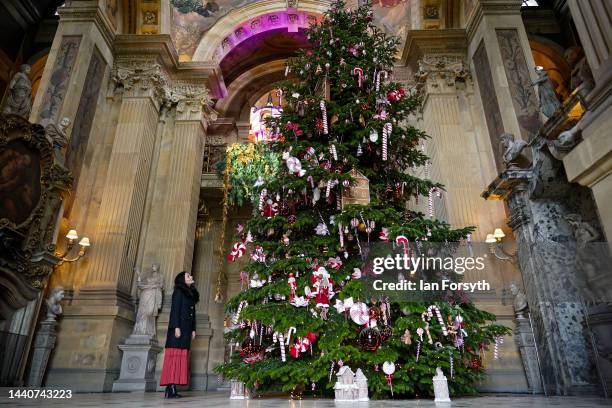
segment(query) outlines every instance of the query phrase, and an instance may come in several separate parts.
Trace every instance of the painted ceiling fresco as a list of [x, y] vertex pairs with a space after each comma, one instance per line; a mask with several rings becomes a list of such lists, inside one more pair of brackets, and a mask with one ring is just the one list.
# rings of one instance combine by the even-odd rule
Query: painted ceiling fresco
[[[173, 15], [172, 36], [182, 60], [191, 60], [204, 34], [224, 16], [233, 10], [255, 2], [268, 0], [171, 0], [173, 7]], [[396, 35], [403, 39], [406, 33], [409, 20], [410, 0], [374, 0], [373, 5], [375, 12], [375, 22], [388, 33]], [[347, 3], [358, 3], [355, 1], [349, 1]]]

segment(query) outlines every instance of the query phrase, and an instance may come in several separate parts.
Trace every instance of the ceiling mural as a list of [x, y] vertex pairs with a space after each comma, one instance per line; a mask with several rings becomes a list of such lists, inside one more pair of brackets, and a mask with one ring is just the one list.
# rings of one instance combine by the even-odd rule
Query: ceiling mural
[[[230, 12], [246, 5], [267, 0], [170, 0], [173, 6], [172, 13], [172, 38], [182, 60], [187, 61], [191, 59], [203, 36], [215, 23]], [[410, 0], [375, 0], [373, 4], [375, 15], [375, 22], [388, 33], [396, 35], [403, 39], [406, 33], [410, 19]], [[307, 23], [307, 19], [300, 16], [300, 20]], [[303, 24], [298, 24], [301, 29]], [[292, 0], [291, 4], [297, 3]], [[349, 4], [358, 2], [347, 2]]]

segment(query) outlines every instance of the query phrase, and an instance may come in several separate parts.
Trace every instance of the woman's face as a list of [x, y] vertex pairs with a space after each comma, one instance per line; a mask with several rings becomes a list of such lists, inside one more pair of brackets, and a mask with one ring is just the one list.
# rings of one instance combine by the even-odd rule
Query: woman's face
[[185, 276], [185, 284], [188, 286], [192, 285], [194, 282], [193, 276], [189, 273], [186, 273]]

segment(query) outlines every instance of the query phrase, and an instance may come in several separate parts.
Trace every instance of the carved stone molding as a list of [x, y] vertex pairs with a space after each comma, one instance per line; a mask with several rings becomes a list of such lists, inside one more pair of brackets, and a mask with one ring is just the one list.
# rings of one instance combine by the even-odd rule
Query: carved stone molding
[[165, 100], [169, 99], [170, 86], [170, 82], [167, 74], [161, 65], [154, 60], [146, 58], [140, 59], [132, 59], [128, 61], [122, 60], [116, 62], [111, 73], [111, 78], [115, 85], [115, 92], [123, 92], [124, 96], [133, 97], [152, 97], [158, 108]]
[[418, 70], [414, 76], [418, 84], [423, 84], [428, 83], [435, 87], [439, 86], [438, 80], [442, 80], [450, 87], [454, 86], [457, 81], [465, 82], [466, 80], [471, 79], [470, 69], [464, 57], [458, 56], [449, 56], [442, 55], [438, 56], [425, 56], [418, 61]]
[[471, 41], [476, 33], [477, 29], [485, 15], [516, 15], [520, 16], [520, 11], [522, 4], [522, 0], [478, 0], [466, 19], [467, 20], [466, 29], [468, 41]]
[[168, 104], [176, 105], [176, 120], [185, 121], [201, 120], [207, 125], [215, 120], [217, 116], [215, 111], [211, 108], [212, 102], [207, 87], [203, 84], [195, 84], [184, 81], [176, 81], [169, 94]]
[[2, 242], [0, 249], [0, 264], [17, 273], [32, 287], [38, 289], [42, 288], [46, 277], [58, 260], [53, 254], [55, 247], [53, 241], [57, 217], [63, 198], [71, 187], [72, 177], [69, 171], [56, 161], [51, 144], [46, 137], [44, 128], [15, 115], [0, 115], [0, 167], [4, 168], [3, 185], [0, 189], [3, 199], [0, 217], [0, 235]]

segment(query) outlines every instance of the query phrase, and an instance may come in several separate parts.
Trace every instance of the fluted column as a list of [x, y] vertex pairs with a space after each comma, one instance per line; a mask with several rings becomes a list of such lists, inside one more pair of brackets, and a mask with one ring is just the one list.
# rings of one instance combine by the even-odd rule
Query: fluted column
[[154, 203], [149, 221], [149, 232], [145, 240], [144, 266], [150, 262], [159, 262], [162, 270], [165, 274], [167, 287], [171, 289], [174, 276], [182, 270], [191, 271], [193, 258], [195, 234], [201, 177], [205, 133], [210, 115], [207, 111], [209, 101], [206, 87], [202, 84], [181, 82], [177, 82], [171, 92], [170, 99], [175, 108], [173, 133], [162, 148], [154, 186], [155, 192]]
[[134, 62], [119, 62], [114, 66], [113, 77], [118, 91], [123, 92], [121, 105], [103, 193], [94, 236], [97, 250], [92, 252], [89, 264], [87, 284], [80, 290], [81, 294], [104, 291], [115, 292], [117, 304], [129, 299], [134, 265], [152, 161], [160, 105], [168, 80], [160, 65], [154, 61]]

